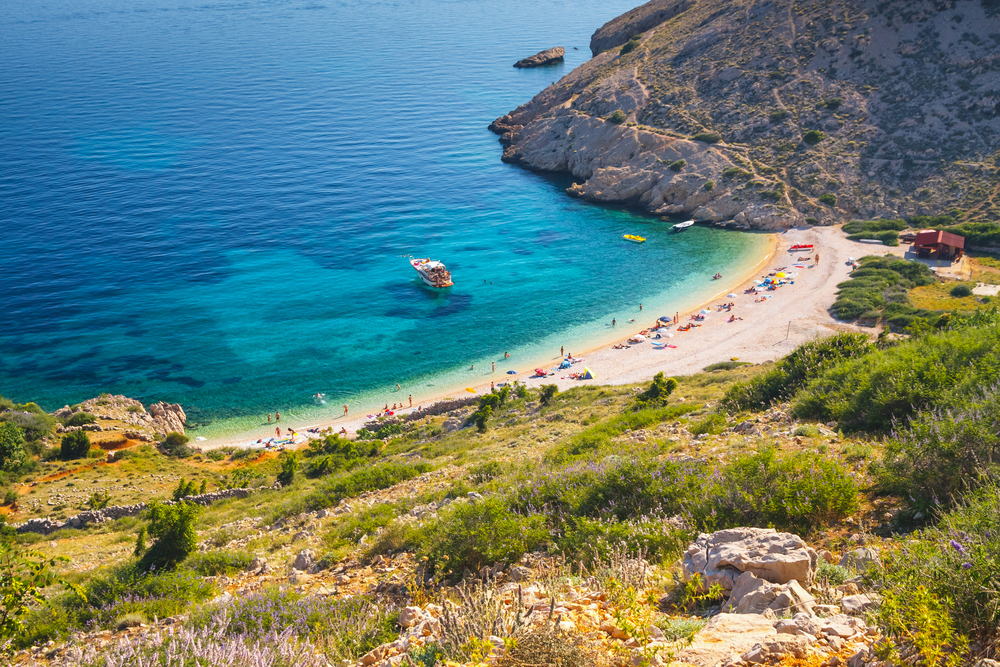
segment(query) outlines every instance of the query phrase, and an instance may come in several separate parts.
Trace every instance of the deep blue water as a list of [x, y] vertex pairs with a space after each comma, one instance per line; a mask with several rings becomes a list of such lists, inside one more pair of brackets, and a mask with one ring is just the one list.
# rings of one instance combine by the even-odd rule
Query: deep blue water
[[[104, 392], [182, 403], [198, 424], [254, 424], [265, 412], [309, 407], [313, 393], [325, 392], [331, 404], [380, 399], [398, 382], [417, 396], [441, 377], [512, 350], [524, 360], [539, 341], [566, 332], [596, 336], [609, 318], [640, 301], [689, 296], [687, 281], [749, 257], [760, 245], [755, 237], [706, 228], [667, 236], [665, 223], [572, 200], [563, 193], [569, 181], [531, 173], [500, 163], [500, 147], [485, 126], [588, 58], [589, 35], [601, 24], [637, 4], [637, 0], [338, 2], [326, 0], [36, 0], [0, 3], [0, 230], [5, 250], [0, 285], [0, 393], [53, 408]], [[444, 293], [423, 288], [401, 255], [412, 253], [446, 261], [458, 284]], [[511, 68], [513, 61], [555, 44], [567, 47], [566, 64], [531, 71]], [[634, 231], [651, 237], [645, 247], [626, 244], [620, 236]]]

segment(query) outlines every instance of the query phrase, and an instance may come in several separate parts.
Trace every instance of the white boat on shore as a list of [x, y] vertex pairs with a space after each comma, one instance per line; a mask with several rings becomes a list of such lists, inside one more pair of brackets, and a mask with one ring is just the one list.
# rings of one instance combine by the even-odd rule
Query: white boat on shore
[[681, 231], [690, 227], [694, 225], [695, 221], [693, 220], [689, 220], [684, 222], [678, 223], [672, 226], [671, 229], [674, 231]]
[[451, 274], [442, 262], [425, 258], [411, 258], [410, 263], [420, 276], [424, 283], [431, 287], [438, 288], [445, 288], [453, 285]]

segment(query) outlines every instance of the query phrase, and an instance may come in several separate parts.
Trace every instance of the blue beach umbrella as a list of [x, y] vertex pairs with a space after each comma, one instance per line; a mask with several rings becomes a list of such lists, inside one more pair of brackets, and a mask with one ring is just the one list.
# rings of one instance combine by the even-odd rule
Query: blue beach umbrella
[[665, 322], [669, 323], [672, 322], [672, 317], [666, 316], [662, 316], [658, 318], [660, 322]]
[[517, 372], [513, 370], [509, 370], [508, 369], [507, 374], [517, 374]]

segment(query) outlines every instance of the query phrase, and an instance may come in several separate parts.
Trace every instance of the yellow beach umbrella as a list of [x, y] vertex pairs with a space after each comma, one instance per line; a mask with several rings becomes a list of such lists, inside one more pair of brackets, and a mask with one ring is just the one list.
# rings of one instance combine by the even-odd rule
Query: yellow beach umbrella
[[776, 277], [781, 278], [786, 277], [786, 274], [783, 272], [778, 272], [777, 274], [776, 272]]
[[476, 390], [472, 388], [466, 388], [466, 391], [472, 393], [476, 393]]

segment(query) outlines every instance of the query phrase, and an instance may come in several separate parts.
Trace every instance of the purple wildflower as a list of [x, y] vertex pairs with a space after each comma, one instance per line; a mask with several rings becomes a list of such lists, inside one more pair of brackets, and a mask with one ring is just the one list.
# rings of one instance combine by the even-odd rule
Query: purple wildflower
[[967, 570], [971, 569], [973, 566], [971, 562], [966, 562], [961, 565], [962, 569]]
[[950, 543], [953, 548], [960, 554], [965, 555], [966, 552], [963, 546], [958, 542], [954, 540], [951, 540]]

